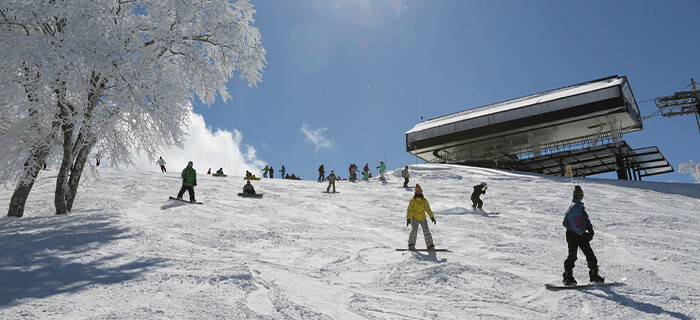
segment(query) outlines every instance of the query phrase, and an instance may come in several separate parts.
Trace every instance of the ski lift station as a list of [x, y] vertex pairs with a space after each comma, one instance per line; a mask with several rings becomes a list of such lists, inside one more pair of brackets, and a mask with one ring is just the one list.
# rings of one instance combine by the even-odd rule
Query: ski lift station
[[656, 146], [634, 149], [622, 139], [624, 134], [642, 130], [643, 126], [639, 108], [626, 77], [618, 75], [548, 91], [434, 118], [416, 125], [406, 133], [406, 150], [427, 162], [461, 164], [481, 167], [506, 169], [555, 175], [566, 175], [567, 169], [571, 175], [582, 177], [609, 172], [617, 172], [618, 179], [639, 180], [643, 177], [672, 172], [673, 168]]

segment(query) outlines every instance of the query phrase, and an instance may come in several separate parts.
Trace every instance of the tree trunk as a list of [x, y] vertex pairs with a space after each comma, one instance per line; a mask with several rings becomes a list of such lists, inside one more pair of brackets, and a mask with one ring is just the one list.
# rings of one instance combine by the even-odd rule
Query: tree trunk
[[59, 118], [61, 121], [61, 131], [63, 135], [63, 155], [57, 178], [54, 201], [57, 215], [66, 214], [68, 213], [67, 204], [66, 204], [68, 188], [68, 179], [73, 160], [73, 134], [75, 126], [74, 121], [71, 116], [72, 114], [72, 108], [61, 103], [59, 98], [58, 108], [59, 106]]
[[91, 141], [81, 146], [75, 159], [75, 161], [71, 170], [70, 178], [68, 184], [69, 188], [67, 201], [67, 210], [70, 211], [72, 210], [72, 206], [74, 202], [84, 167], [88, 159], [89, 154], [96, 142], [93, 138]]
[[7, 215], [14, 217], [22, 217], [24, 212], [24, 208], [28, 197], [34, 184], [42, 165], [48, 157], [50, 149], [45, 145], [35, 147], [30, 153], [29, 157], [24, 164], [24, 177], [21, 178], [11, 198], [10, 204]]
[[88, 106], [84, 116], [83, 125], [79, 131], [78, 137], [72, 150], [72, 165], [68, 182], [68, 191], [66, 196], [67, 210], [71, 211], [77, 192], [84, 167], [88, 159], [89, 154], [97, 141], [96, 137], [91, 127], [91, 121], [94, 112], [97, 106], [100, 101], [100, 97], [106, 86], [106, 79], [102, 78], [99, 74], [93, 72], [91, 76], [91, 82], [92, 88], [88, 94]]

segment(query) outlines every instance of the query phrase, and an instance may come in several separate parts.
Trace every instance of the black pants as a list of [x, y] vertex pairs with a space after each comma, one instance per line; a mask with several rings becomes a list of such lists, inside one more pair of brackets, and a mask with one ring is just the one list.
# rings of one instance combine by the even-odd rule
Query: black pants
[[571, 270], [575, 267], [575, 262], [577, 259], [577, 252], [579, 247], [586, 257], [589, 269], [597, 269], [597, 260], [591, 247], [587, 236], [583, 235], [579, 235], [570, 231], [566, 231], [566, 238], [568, 246], [568, 256], [564, 263], [565, 270]]
[[408, 187], [409, 179], [409, 178], [404, 177], [404, 184], [403, 186], [404, 188]]
[[187, 190], [190, 198], [190, 201], [195, 201], [195, 196], [194, 187], [192, 186], [184, 186], [184, 184], [178, 194], [177, 198], [182, 198], [182, 197], [184, 194], [185, 190]]
[[483, 201], [479, 198], [471, 198], [472, 202], [473, 202], [472, 207], [473, 208], [477, 208], [481, 209], [483, 206]]

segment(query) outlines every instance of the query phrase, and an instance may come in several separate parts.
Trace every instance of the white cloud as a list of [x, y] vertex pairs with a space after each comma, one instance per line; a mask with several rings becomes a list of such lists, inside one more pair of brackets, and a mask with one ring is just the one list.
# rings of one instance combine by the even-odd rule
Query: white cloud
[[[188, 161], [193, 161], [194, 167], [199, 173], [204, 174], [210, 167], [214, 171], [222, 167], [225, 174], [243, 176], [247, 169], [260, 177], [261, 168], [265, 167], [265, 162], [257, 158], [255, 147], [242, 144], [243, 136], [238, 130], [229, 131], [218, 129], [214, 131], [206, 125], [203, 116], [191, 112], [189, 128], [185, 129], [187, 133], [182, 149], [175, 147], [164, 152], [162, 156], [167, 163], [166, 167], [169, 172], [179, 172], [186, 167]], [[149, 171], [160, 171], [159, 166], [149, 160], [142, 154], [136, 161], [136, 165]]]
[[307, 141], [315, 145], [315, 151], [324, 148], [330, 148], [334, 145], [334, 141], [329, 139], [324, 136], [324, 132], [328, 131], [328, 128], [324, 127], [324, 128], [311, 129], [306, 123], [302, 123], [301, 130], [305, 136]]

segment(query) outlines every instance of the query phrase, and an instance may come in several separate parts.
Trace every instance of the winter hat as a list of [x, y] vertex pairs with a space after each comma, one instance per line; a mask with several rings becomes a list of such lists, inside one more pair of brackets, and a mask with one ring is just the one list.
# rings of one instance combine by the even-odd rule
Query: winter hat
[[415, 194], [422, 194], [422, 189], [419, 184], [416, 184], [415, 189]]
[[191, 162], [190, 160], [188, 163], [188, 166], [192, 166], [193, 164], [192, 160]]
[[487, 186], [487, 183], [483, 182], [481, 182], [480, 185], [485, 186]]
[[576, 185], [574, 190], [573, 193], [573, 197], [576, 198], [582, 198], [584, 194], [583, 190], [582, 189], [579, 185]]

